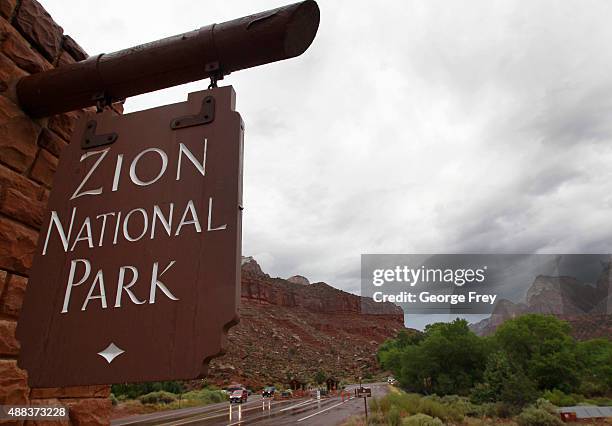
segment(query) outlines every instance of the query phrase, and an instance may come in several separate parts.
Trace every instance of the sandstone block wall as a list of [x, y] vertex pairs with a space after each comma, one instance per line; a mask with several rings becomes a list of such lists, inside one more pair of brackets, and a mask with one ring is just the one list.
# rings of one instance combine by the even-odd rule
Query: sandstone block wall
[[[108, 396], [110, 391], [108, 386], [89, 386], [70, 388], [30, 389], [27, 384], [27, 372], [18, 368], [16, 360], [21, 346], [15, 337], [15, 331], [41, 224], [60, 152], [69, 142], [76, 119], [83, 112], [77, 111], [41, 119], [30, 119], [18, 106], [15, 94], [15, 83], [23, 76], [85, 59], [87, 55], [71, 37], [63, 34], [63, 30], [36, 0], [0, 0], [0, 405], [58, 403], [70, 407], [70, 424], [108, 424], [111, 405]], [[121, 106], [112, 106], [116, 112], [121, 113]]]

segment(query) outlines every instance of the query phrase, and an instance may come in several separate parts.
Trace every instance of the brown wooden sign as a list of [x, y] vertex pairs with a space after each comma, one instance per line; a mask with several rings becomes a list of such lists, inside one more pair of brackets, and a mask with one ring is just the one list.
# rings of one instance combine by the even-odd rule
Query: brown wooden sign
[[78, 122], [70, 145], [62, 152], [32, 268], [17, 333], [21, 346], [19, 365], [28, 371], [30, 387], [47, 387], [195, 378], [204, 374], [209, 360], [222, 352], [227, 330], [238, 321], [237, 309], [240, 293], [242, 163], [243, 126], [239, 114], [234, 111], [235, 94], [231, 86], [189, 94], [189, 101], [120, 116], [107, 113], [87, 115]]
[[357, 389], [357, 397], [372, 397], [371, 388], [368, 388], [362, 387]]

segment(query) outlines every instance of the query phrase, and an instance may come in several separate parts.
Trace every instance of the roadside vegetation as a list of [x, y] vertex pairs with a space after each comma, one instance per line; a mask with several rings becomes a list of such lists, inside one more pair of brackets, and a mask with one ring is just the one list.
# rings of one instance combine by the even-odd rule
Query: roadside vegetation
[[221, 390], [215, 386], [207, 385], [200, 389], [185, 391], [184, 386], [181, 382], [175, 381], [170, 381], [166, 382], [156, 382], [133, 384], [127, 384], [113, 385], [111, 389], [111, 401], [114, 406], [118, 406], [124, 411], [135, 413], [141, 413], [175, 409], [204, 405], [226, 401], [228, 396]]
[[[490, 337], [479, 337], [470, 330], [466, 321], [458, 319], [451, 323], [439, 323], [428, 326], [423, 333], [413, 334], [402, 332], [394, 339], [386, 341], [379, 349], [378, 358], [382, 367], [393, 373], [401, 390], [396, 388], [382, 399], [371, 398], [370, 405], [371, 414], [368, 424], [400, 425], [485, 424], [500, 422], [522, 426], [545, 426], [562, 424], [556, 410], [560, 406], [583, 405], [612, 405], [612, 341], [601, 339], [578, 342], [571, 337], [569, 324], [552, 316], [532, 314], [507, 321]], [[352, 419], [353, 424], [363, 424], [363, 419]]]
[[[528, 426], [559, 426], [563, 425], [554, 405], [541, 398], [518, 412], [511, 411], [504, 403], [474, 403], [467, 397], [452, 395], [441, 396], [435, 395], [424, 395], [405, 392], [393, 387], [391, 392], [382, 398], [372, 398], [369, 404], [369, 412], [368, 425], [417, 426], [465, 425], [470, 426], [496, 424], [501, 423], [509, 425]], [[352, 426], [365, 425], [365, 418], [362, 416], [351, 419], [347, 424]]]

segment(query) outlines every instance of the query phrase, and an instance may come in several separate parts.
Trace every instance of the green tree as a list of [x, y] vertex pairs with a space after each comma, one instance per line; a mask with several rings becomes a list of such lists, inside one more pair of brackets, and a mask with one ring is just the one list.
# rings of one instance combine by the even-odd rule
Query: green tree
[[388, 342], [381, 347], [378, 355], [383, 367], [392, 371], [403, 387], [410, 390], [426, 393], [448, 394], [452, 393], [467, 394], [472, 386], [481, 378], [485, 363], [487, 350], [484, 344], [484, 340], [475, 335], [469, 328], [465, 320], [458, 319], [450, 323], [438, 323], [427, 326], [422, 336], [416, 337], [399, 336], [395, 341]]
[[499, 351], [489, 356], [483, 378], [484, 382], [475, 386], [472, 392], [472, 400], [479, 403], [502, 401], [517, 407], [522, 407], [538, 399], [539, 393], [534, 382], [528, 378], [521, 368], [511, 363], [506, 353]]
[[604, 339], [594, 339], [589, 341], [578, 342], [576, 348], [576, 357], [579, 366], [582, 382], [580, 388], [580, 393], [590, 396], [602, 396], [612, 392], [612, 341]]
[[424, 334], [419, 332], [411, 333], [405, 330], [401, 330], [397, 335], [395, 339], [388, 339], [381, 345], [377, 353], [377, 358], [381, 366], [386, 370], [392, 371], [395, 375], [401, 368], [401, 354], [408, 346], [416, 345], [422, 341], [424, 337]]
[[522, 407], [535, 400], [544, 391], [565, 394], [579, 393], [591, 396], [607, 396], [612, 390], [612, 341], [600, 339], [577, 343], [570, 334], [569, 324], [552, 316], [529, 314], [507, 321], [501, 325], [493, 336], [485, 338], [477, 336], [470, 331], [466, 321], [457, 319], [451, 323], [438, 323], [428, 326], [422, 334], [401, 333], [394, 339], [386, 341], [379, 349], [378, 358], [383, 368], [392, 371], [404, 389], [421, 393], [454, 394], [469, 394], [479, 402], [499, 402], [510, 408]]
[[511, 364], [523, 371], [529, 379], [533, 381], [539, 389], [558, 389], [569, 392], [575, 389], [579, 383], [579, 374], [574, 341], [570, 334], [570, 327], [568, 323], [551, 316], [545, 315], [529, 314], [507, 321], [498, 328], [495, 334], [495, 338], [501, 350], [506, 353]]

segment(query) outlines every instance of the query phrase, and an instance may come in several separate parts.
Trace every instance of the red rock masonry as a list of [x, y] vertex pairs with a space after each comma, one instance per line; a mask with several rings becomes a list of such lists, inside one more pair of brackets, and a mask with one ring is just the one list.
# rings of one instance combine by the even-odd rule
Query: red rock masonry
[[[88, 386], [68, 388], [30, 389], [27, 384], [27, 372], [18, 368], [16, 361], [20, 348], [15, 332], [28, 275], [53, 177], [61, 150], [68, 144], [75, 122], [81, 111], [35, 120], [30, 118], [18, 107], [15, 92], [16, 82], [23, 76], [85, 59], [87, 55], [72, 38], [63, 34], [63, 30], [36, 0], [0, 0], [0, 405], [62, 403], [70, 408], [70, 424], [82, 425], [108, 424], [111, 405], [108, 396], [110, 391], [108, 386]], [[121, 106], [113, 107], [120, 114]]]

